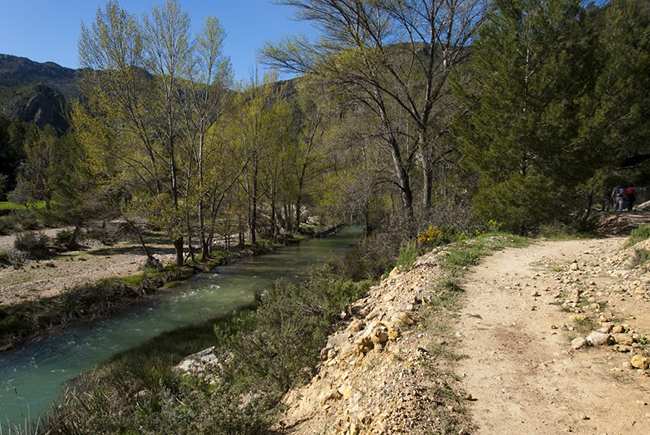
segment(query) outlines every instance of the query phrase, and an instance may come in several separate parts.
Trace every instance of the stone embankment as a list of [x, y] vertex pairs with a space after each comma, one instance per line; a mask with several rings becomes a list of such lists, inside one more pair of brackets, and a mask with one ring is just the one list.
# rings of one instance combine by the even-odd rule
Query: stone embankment
[[[276, 428], [280, 432], [290, 434], [388, 434], [445, 433], [450, 428], [455, 428], [453, 433], [465, 433], [467, 425], [462, 415], [464, 399], [455, 394], [457, 383], [447, 365], [448, 358], [442, 357], [448, 341], [453, 341], [453, 334], [442, 327], [438, 320], [451, 315], [440, 307], [447, 306], [440, 300], [451, 292], [441, 284], [447, 273], [440, 265], [446, 252], [442, 251], [421, 256], [409, 271], [401, 273], [396, 269], [380, 284], [371, 288], [367, 297], [352, 304], [341, 316], [345, 326], [330, 337], [321, 352], [321, 360], [316, 374], [308, 384], [289, 392], [283, 400], [286, 410]], [[203, 376], [210, 372], [209, 367], [220, 363], [210, 348], [183, 361], [177, 368]]]

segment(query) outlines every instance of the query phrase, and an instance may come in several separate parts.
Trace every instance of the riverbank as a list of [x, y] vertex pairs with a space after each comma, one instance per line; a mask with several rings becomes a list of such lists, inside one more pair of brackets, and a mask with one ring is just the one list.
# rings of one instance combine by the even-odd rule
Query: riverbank
[[173, 247], [166, 242], [163, 235], [149, 232], [147, 236], [148, 247], [164, 266], [160, 269], [142, 269], [146, 257], [136, 241], [124, 241], [107, 246], [89, 238], [80, 250], [62, 253], [44, 261], [30, 261], [18, 267], [7, 267], [0, 269], [0, 352], [48, 335], [60, 332], [72, 326], [114, 315], [136, 303], [146, 301], [159, 290], [170, 289], [197, 273], [209, 271], [234, 259], [266, 253], [280, 248], [285, 245], [306, 240], [314, 236], [304, 235], [287, 236], [280, 241], [263, 240], [259, 243], [229, 250], [214, 251], [206, 261], [189, 262], [186, 266], [179, 267], [173, 264], [174, 254]]
[[[454, 433], [467, 435], [528, 433], [543, 434], [573, 433], [646, 434], [650, 418], [650, 340], [650, 240], [610, 234], [590, 239], [535, 240], [526, 244], [489, 235], [437, 250], [419, 258], [407, 273], [397, 273], [370, 290], [369, 297], [352, 304], [348, 325], [329, 337], [318, 369], [308, 385], [291, 390], [283, 399], [286, 409], [275, 429], [282, 434], [306, 435], [324, 431], [337, 435]], [[632, 225], [650, 224], [650, 216], [634, 215], [607, 218], [615, 233]]]
[[[148, 304], [141, 304], [109, 319], [82, 326], [0, 355], [0, 415], [5, 415], [5, 422], [23, 422], [29, 408], [33, 418], [49, 410], [49, 404], [56, 400], [60, 392], [60, 385], [95, 367], [115, 358], [115, 353], [128, 349], [135, 349], [128, 354], [138, 353], [137, 346], [150, 340], [154, 347], [181, 346], [192, 339], [191, 335], [158, 334], [202, 322], [207, 325], [205, 335], [216, 340], [215, 331], [209, 320], [240, 309], [255, 301], [254, 296], [272, 289], [275, 282], [280, 279], [285, 287], [306, 279], [313, 268], [333, 258], [361, 257], [349, 253], [361, 232], [356, 228], [348, 228], [335, 236], [310, 240], [281, 249], [269, 255], [247, 257], [220, 268], [218, 274], [208, 273], [198, 274], [172, 291], [162, 293]], [[113, 372], [118, 379], [115, 383], [115, 387], [140, 385], [138, 380], [124, 380], [135, 372], [133, 367], [140, 367], [154, 378], [159, 364], [146, 361], [149, 350], [145, 350], [141, 360], [136, 364]], [[177, 383], [167, 384], [167, 378], [163, 375], [164, 388], [176, 388]], [[298, 317], [302, 318], [303, 311], [287, 304]], [[106, 393], [112, 381], [98, 389], [99, 394]], [[280, 319], [274, 314], [268, 319], [272, 323]], [[138, 403], [143, 403], [147, 393], [143, 392]], [[127, 412], [135, 412], [138, 408], [126, 407]], [[134, 398], [119, 393], [126, 401]], [[306, 296], [316, 295], [314, 291], [308, 290]], [[301, 346], [301, 340], [295, 340], [295, 345]], [[174, 344], [168, 341], [178, 339], [179, 343]], [[289, 324], [286, 333], [294, 328]], [[328, 291], [331, 286], [327, 285], [322, 288]], [[13, 389], [18, 390], [19, 400]], [[155, 385], [161, 386], [156, 380]]]

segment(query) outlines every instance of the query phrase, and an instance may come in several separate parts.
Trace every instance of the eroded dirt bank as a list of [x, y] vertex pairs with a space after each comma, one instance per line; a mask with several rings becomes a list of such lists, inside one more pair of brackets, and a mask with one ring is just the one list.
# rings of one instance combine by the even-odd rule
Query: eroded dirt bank
[[[650, 273], [647, 262], [643, 267], [633, 263], [635, 247], [624, 249], [625, 236], [586, 240], [538, 241], [525, 248], [508, 248], [482, 260], [460, 280], [463, 290], [456, 305], [446, 303], [453, 284], [442, 265], [446, 252], [434, 252], [421, 257], [410, 272], [392, 275], [351, 308], [346, 328], [332, 336], [322, 354], [322, 364], [310, 384], [289, 393], [285, 399], [288, 409], [278, 427], [295, 434], [416, 434], [420, 433], [509, 434], [522, 433], [647, 434], [650, 427], [650, 296]], [[650, 250], [650, 240], [640, 246]]]

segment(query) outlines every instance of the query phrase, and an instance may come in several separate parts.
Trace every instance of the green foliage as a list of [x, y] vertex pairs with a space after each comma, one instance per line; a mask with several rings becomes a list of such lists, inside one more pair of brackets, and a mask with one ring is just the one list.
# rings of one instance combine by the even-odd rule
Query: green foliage
[[598, 37], [597, 62], [594, 68], [594, 75], [597, 79], [593, 92], [582, 102], [586, 124], [582, 131], [585, 139], [602, 152], [610, 168], [617, 168], [626, 157], [647, 152], [647, 144], [650, 139], [650, 130], [647, 120], [650, 115], [650, 99], [645, 91], [650, 85], [650, 78], [647, 73], [650, 68], [650, 12], [645, 4], [637, 0], [621, 0], [607, 4], [603, 11], [594, 13], [591, 21]]
[[626, 246], [631, 246], [636, 244], [642, 241], [650, 238], [650, 225], [640, 225], [639, 227], [631, 231], [630, 237], [626, 243]]
[[464, 270], [469, 267], [479, 264], [480, 259], [490, 254], [491, 252], [501, 250], [507, 247], [524, 247], [530, 243], [529, 239], [515, 235], [500, 233], [494, 233], [477, 236], [478, 237], [451, 245], [445, 256], [443, 265], [457, 275], [462, 275]]
[[45, 208], [45, 201], [41, 201], [29, 203], [27, 205], [23, 204], [16, 203], [14, 202], [4, 201], [0, 203], [0, 210], [19, 210], [36, 209], [40, 209]]
[[400, 247], [399, 253], [396, 262], [396, 267], [401, 271], [405, 271], [410, 269], [413, 265], [420, 254], [420, 250], [418, 248], [418, 244], [415, 240], [411, 240], [403, 243]]
[[390, 271], [395, 265], [398, 254], [403, 241], [402, 235], [398, 233], [376, 233], [363, 239], [350, 251], [340, 258], [332, 262], [331, 266], [335, 275], [355, 281], [370, 280], [377, 280]]
[[485, 220], [496, 219], [508, 230], [523, 233], [558, 219], [567, 220], [586, 204], [586, 194], [581, 194], [581, 188], [603, 164], [603, 152], [580, 138], [583, 119], [577, 102], [593, 88], [592, 58], [595, 44], [585, 21], [586, 14], [577, 0], [530, 1], [522, 0], [502, 0], [496, 2], [496, 10], [481, 28], [472, 53], [470, 68], [476, 82], [468, 88], [457, 87], [457, 93], [468, 111], [457, 119], [456, 126], [464, 153], [464, 165], [479, 174], [478, 192], [474, 200], [475, 212]]
[[6, 266], [11, 265], [11, 262], [10, 255], [8, 252], [4, 251], [0, 251], [0, 266]]
[[54, 239], [54, 243], [58, 246], [65, 249], [73, 249], [77, 247], [76, 240], [76, 232], [67, 230], [61, 230], [56, 233]]
[[27, 207], [23, 204], [13, 203], [15, 202], [2, 201], [4, 202], [0, 202], [0, 210], [23, 210]]

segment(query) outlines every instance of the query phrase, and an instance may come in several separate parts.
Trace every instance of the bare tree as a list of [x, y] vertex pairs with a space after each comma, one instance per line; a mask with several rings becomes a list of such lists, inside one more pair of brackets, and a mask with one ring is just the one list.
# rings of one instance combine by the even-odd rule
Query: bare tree
[[[292, 72], [309, 73], [328, 83], [335, 91], [365, 108], [375, 117], [381, 127], [380, 135], [393, 163], [393, 176], [400, 190], [404, 210], [409, 220], [413, 219], [413, 196], [411, 175], [403, 148], [406, 140], [416, 144], [423, 176], [422, 189], [423, 208], [428, 209], [431, 205], [432, 187], [437, 151], [437, 138], [444, 134], [447, 84], [451, 70], [468, 56], [467, 48], [487, 9], [487, 1], [478, 0], [277, 0], [278, 4], [293, 6], [296, 10], [296, 19], [312, 22], [322, 33], [321, 40], [313, 42], [301, 37], [287, 39], [277, 44], [267, 44], [265, 51], [265, 62]], [[409, 118], [410, 122], [404, 124], [403, 117]], [[412, 129], [405, 129], [404, 125], [413, 125]]]

